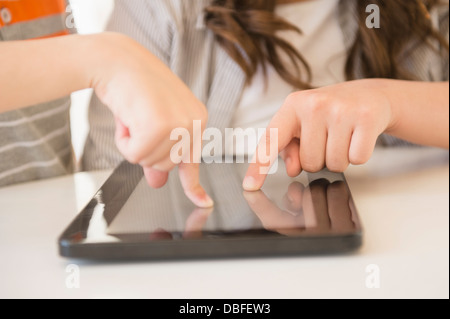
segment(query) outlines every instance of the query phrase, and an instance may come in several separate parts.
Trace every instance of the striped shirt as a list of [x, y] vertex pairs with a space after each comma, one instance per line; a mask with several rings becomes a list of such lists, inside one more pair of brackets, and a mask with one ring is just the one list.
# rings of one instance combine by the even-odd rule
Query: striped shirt
[[[209, 126], [223, 130], [231, 125], [233, 115], [242, 95], [245, 85], [245, 74], [240, 68], [215, 41], [214, 35], [205, 27], [204, 8], [211, 4], [212, 0], [194, 0], [190, 1], [180, 0], [116, 0], [115, 9], [107, 29], [111, 31], [121, 32], [135, 39], [152, 52], [186, 83], [197, 97], [207, 106], [209, 113]], [[115, 146], [114, 137], [115, 122], [109, 110], [94, 95], [89, 112], [90, 129], [82, 161], [82, 168], [86, 170], [113, 168], [124, 159]], [[407, 60], [402, 61], [409, 72], [415, 75], [419, 81], [449, 81], [449, 65], [448, 52], [441, 54], [444, 50], [435, 43], [435, 49], [425, 45], [418, 46]], [[354, 44], [358, 26], [355, 1], [341, 0], [339, 6], [339, 21], [345, 40], [345, 44], [348, 49]], [[433, 25], [448, 39], [449, 31], [449, 13], [448, 0], [443, 0], [444, 4], [436, 7], [432, 14]], [[380, 139], [380, 143], [386, 145], [409, 145], [408, 143], [384, 134]]]
[[[69, 120], [70, 98], [67, 97], [54, 101], [0, 114], [0, 187], [16, 183], [57, 176], [73, 172], [73, 156]], [[65, 0], [38, 1], [34, 0], [0, 1], [0, 41], [24, 40], [69, 34], [65, 27], [65, 18], [66, 4]]]

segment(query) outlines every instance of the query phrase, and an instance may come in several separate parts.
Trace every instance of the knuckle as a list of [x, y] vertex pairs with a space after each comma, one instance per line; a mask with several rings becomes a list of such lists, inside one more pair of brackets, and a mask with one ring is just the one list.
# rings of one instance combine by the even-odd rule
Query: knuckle
[[306, 92], [304, 98], [305, 103], [302, 105], [304, 105], [303, 110], [306, 114], [312, 117], [317, 116], [322, 114], [326, 108], [328, 104], [328, 100], [325, 94], [317, 92], [312, 91], [310, 92]]
[[338, 103], [334, 103], [329, 109], [329, 118], [332, 119], [332, 122], [338, 125], [342, 124], [346, 118], [347, 117], [346, 114], [344, 106]]
[[295, 107], [299, 102], [299, 101], [304, 93], [300, 91], [296, 92], [294, 92], [288, 95], [285, 101], [284, 105], [292, 107]]
[[304, 99], [308, 102], [312, 104], [323, 104], [327, 99], [327, 94], [319, 90], [310, 90], [304, 92], [305, 94]]
[[329, 103], [330, 99], [328, 98], [328, 94], [321, 92], [317, 90], [309, 90], [307, 91], [301, 91], [292, 93], [285, 99], [284, 107], [289, 107], [293, 108], [303, 116], [312, 117], [322, 115], [326, 107]]
[[305, 114], [306, 113], [309, 117], [313, 117], [317, 116], [320, 111], [321, 107], [317, 104], [309, 104], [304, 107]]
[[373, 113], [370, 108], [366, 107], [361, 107], [358, 112], [358, 117], [360, 121], [360, 122], [364, 123], [368, 125], [372, 125], [370, 124], [373, 123], [374, 118], [373, 117]]

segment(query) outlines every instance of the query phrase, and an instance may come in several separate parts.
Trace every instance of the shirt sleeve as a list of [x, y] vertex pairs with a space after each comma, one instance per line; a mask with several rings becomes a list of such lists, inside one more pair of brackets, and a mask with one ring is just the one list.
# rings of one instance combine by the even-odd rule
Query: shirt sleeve
[[162, 61], [169, 66], [170, 63], [172, 37], [174, 33], [173, 28], [173, 21], [167, 11], [167, 5], [162, 0], [142, 1], [116, 0], [115, 8], [107, 27], [107, 31], [120, 32], [132, 38], [141, 44], [149, 50]]

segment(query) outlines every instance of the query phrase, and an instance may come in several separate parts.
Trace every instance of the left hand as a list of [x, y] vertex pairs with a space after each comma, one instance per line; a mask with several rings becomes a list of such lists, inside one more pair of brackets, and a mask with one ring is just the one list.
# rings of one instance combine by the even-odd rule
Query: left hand
[[[267, 132], [260, 141], [255, 156], [256, 163], [251, 163], [244, 181], [244, 189], [248, 191], [255, 191], [261, 188], [266, 177], [267, 163], [263, 163], [259, 156], [259, 149], [272, 150], [274, 143], [278, 143], [277, 154], [270, 154], [271, 164], [280, 153], [285, 162], [288, 175], [293, 177], [299, 175], [302, 170], [310, 172], [318, 172], [325, 167], [334, 172], [343, 172], [351, 164], [358, 165], [366, 163], [371, 157], [379, 135], [395, 126], [395, 118], [391, 103], [384, 89], [386, 85], [384, 80], [359, 80], [313, 90], [303, 91], [291, 94], [269, 124]], [[273, 139], [270, 135], [270, 129], [278, 129], [278, 139]]]

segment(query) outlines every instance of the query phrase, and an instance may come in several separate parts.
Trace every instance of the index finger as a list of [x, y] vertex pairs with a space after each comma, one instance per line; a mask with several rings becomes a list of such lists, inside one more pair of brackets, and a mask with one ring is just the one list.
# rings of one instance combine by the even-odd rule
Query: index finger
[[[276, 114], [271, 121], [265, 133], [259, 142], [252, 161], [247, 171], [243, 184], [244, 189], [247, 191], [257, 191], [262, 187], [269, 171], [270, 167], [278, 157], [278, 155], [282, 150], [286, 148], [293, 138], [299, 136], [300, 126], [294, 109], [289, 105], [284, 105]], [[269, 154], [267, 154], [267, 150], [269, 150]]]
[[213, 206], [214, 204], [213, 200], [212, 200], [201, 185], [199, 177], [199, 163], [179, 163], [179, 177], [185, 193], [188, 198], [197, 206], [201, 208], [208, 208]]

